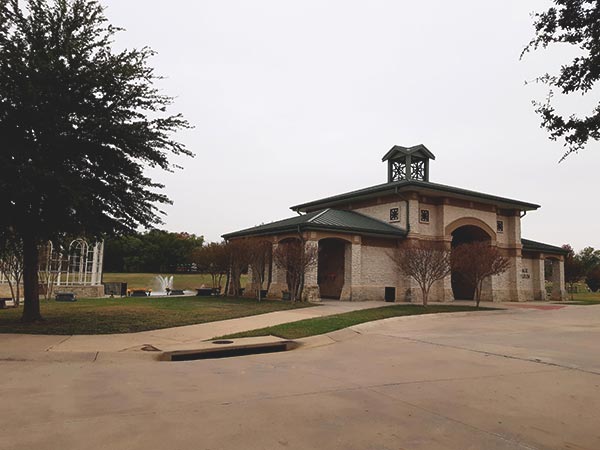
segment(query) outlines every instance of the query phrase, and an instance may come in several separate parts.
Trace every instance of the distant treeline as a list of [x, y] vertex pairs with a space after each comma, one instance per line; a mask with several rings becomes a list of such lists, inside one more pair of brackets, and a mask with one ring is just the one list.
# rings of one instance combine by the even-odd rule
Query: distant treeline
[[108, 272], [121, 272], [138, 273], [142, 272], [155, 273], [163, 272], [168, 273], [192, 270], [192, 254], [196, 248], [203, 247], [204, 237], [186, 233], [178, 233], [159, 230], [152, 230], [147, 232], [107, 239], [105, 243], [104, 264], [103, 271]]
[[566, 244], [562, 247], [569, 252], [565, 258], [565, 280], [570, 286], [572, 293], [574, 284], [584, 280], [591, 291], [596, 292], [600, 290], [600, 250], [597, 250], [592, 247], [587, 247], [576, 254], [570, 245]]

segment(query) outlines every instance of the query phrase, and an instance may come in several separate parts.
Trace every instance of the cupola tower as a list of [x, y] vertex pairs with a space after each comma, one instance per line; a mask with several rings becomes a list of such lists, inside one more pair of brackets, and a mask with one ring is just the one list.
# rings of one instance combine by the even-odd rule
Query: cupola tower
[[388, 161], [388, 182], [394, 182], [408, 180], [429, 181], [429, 160], [435, 160], [435, 156], [423, 145], [417, 145], [412, 147], [395, 146], [383, 157], [382, 161]]

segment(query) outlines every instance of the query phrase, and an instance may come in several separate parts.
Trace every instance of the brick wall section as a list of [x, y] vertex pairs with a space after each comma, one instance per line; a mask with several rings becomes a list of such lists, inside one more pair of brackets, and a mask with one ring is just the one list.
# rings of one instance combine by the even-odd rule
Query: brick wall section
[[[521, 258], [521, 219], [517, 212], [500, 210], [493, 206], [452, 199], [436, 200], [413, 193], [400, 196], [390, 196], [354, 204], [349, 204], [345, 207], [410, 231], [407, 239], [443, 241], [449, 247], [452, 241], [452, 232], [456, 227], [466, 224], [478, 226], [491, 236], [491, 245], [497, 245], [509, 257], [511, 265], [508, 271], [486, 281], [482, 295], [483, 301], [523, 301], [541, 299], [545, 296], [543, 273], [543, 258], [540, 262], [530, 257]], [[339, 238], [346, 241], [345, 262], [345, 283], [340, 299], [348, 301], [384, 300], [385, 287], [396, 287], [396, 301], [406, 301], [421, 302], [421, 292], [417, 284], [407, 276], [398, 272], [388, 255], [397, 245], [394, 239], [378, 239], [331, 232], [312, 232], [306, 232], [304, 237], [310, 241], [309, 245], [318, 245], [318, 240], [326, 238]], [[429, 301], [454, 301], [450, 276], [433, 284]], [[317, 281], [317, 267], [306, 276], [304, 299], [315, 301], [320, 297]], [[269, 293], [271, 298], [280, 298], [281, 292], [285, 287], [285, 274], [275, 272]], [[430, 222], [426, 223], [420, 222], [420, 213], [423, 208], [429, 210]], [[393, 207], [399, 209], [399, 220], [390, 222], [390, 211]], [[560, 272], [561, 264], [557, 261], [557, 284], [564, 280], [564, 272]], [[503, 221], [505, 227], [501, 233], [497, 231], [497, 220]], [[553, 294], [557, 298], [564, 298], [564, 287]], [[406, 216], [407, 209], [409, 214], [408, 223]], [[283, 236], [273, 238], [275, 242]]]

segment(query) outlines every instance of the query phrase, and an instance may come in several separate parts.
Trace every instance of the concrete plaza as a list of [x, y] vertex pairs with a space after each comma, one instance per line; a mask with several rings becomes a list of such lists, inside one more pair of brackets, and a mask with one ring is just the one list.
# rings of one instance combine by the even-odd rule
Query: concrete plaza
[[225, 359], [183, 362], [160, 362], [123, 357], [57, 362], [14, 358], [0, 361], [0, 387], [3, 407], [0, 411], [0, 448], [13, 450], [46, 449], [315, 449], [600, 449], [600, 306], [568, 306], [554, 311], [515, 307], [508, 310], [395, 318], [363, 325], [331, 334], [328, 338], [308, 339], [313, 344], [290, 352]]

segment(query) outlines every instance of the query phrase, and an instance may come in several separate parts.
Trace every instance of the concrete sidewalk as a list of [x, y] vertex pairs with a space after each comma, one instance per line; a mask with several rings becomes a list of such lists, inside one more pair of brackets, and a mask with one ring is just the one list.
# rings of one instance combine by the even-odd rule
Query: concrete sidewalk
[[[132, 333], [104, 335], [39, 335], [17, 334], [0, 334], [0, 359], [57, 360], [95, 360], [109, 353], [113, 359], [118, 352], [124, 356], [151, 356], [141, 348], [153, 347], [159, 349], [189, 348], [215, 337], [302, 320], [360, 310], [403, 304], [378, 301], [354, 302], [342, 302], [328, 300], [312, 307], [283, 311], [194, 325]], [[481, 307], [491, 307], [510, 310], [533, 309], [558, 309], [566, 307], [543, 302], [530, 303], [482, 303]], [[471, 306], [474, 302], [464, 301], [455, 301], [451, 303], [431, 303], [431, 305], [440, 305]]]
[[158, 348], [167, 347], [171, 348], [178, 344], [185, 344], [186, 347], [219, 336], [312, 318], [333, 315], [352, 311], [375, 308], [397, 304], [376, 301], [356, 302], [325, 301], [313, 307], [283, 311], [279, 311], [265, 314], [208, 323], [133, 333], [105, 335], [74, 335], [70, 336], [7, 334], [0, 334], [0, 358], [13, 357], [18, 354], [29, 353], [60, 352], [85, 353], [97, 358], [97, 352], [131, 352], [140, 351], [143, 346], [152, 346]]
[[0, 361], [2, 402], [0, 413], [0, 448], [14, 450], [118, 450], [279, 449], [368, 450], [399, 449], [424, 450], [600, 450], [600, 361], [597, 350], [600, 339], [600, 306], [569, 306], [556, 310], [538, 309], [544, 304], [500, 305], [507, 310], [399, 317], [363, 324], [332, 334], [336, 343], [286, 352], [199, 361], [165, 362], [138, 359], [139, 352], [105, 353], [84, 361], [71, 352], [45, 352], [46, 357], [61, 358], [59, 363], [40, 360]]

